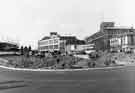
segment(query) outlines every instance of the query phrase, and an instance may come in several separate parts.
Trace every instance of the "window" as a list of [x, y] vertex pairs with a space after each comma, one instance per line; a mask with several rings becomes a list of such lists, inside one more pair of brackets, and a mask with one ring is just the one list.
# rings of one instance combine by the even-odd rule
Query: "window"
[[47, 50], [48, 48], [48, 46], [46, 46], [43, 48]]
[[58, 49], [58, 45], [54, 45], [54, 49]]
[[133, 37], [134, 42], [133, 40], [133, 43], [135, 46], [135, 34]]
[[48, 41], [46, 41], [45, 40], [44, 45], [48, 45]]
[[49, 49], [53, 49], [53, 45], [51, 45], [50, 44]]
[[57, 44], [58, 43], [58, 39], [54, 39], [54, 44]]
[[49, 44], [53, 44], [53, 40], [49, 40]]

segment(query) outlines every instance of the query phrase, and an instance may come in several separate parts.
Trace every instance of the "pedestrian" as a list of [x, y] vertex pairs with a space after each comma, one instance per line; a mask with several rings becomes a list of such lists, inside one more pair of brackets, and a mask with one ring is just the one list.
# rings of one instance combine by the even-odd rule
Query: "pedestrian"
[[96, 65], [95, 61], [94, 63], [93, 61], [92, 67], [95, 67]]
[[65, 63], [63, 63], [62, 66], [63, 70], [65, 67]]
[[57, 64], [59, 64], [60, 60], [58, 57], [56, 61], [57, 61]]

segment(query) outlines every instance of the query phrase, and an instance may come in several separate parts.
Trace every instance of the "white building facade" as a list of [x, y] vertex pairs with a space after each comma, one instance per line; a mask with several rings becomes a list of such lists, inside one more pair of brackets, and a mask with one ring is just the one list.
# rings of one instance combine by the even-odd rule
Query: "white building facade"
[[61, 43], [60, 38], [56, 37], [58, 38], [51, 38], [46, 40], [42, 40], [38, 42], [38, 45], [39, 51], [53, 51], [61, 49], [60, 48], [60, 41]]
[[71, 52], [76, 50], [77, 46], [81, 44], [84, 44], [84, 41], [76, 39], [76, 37], [74, 36], [61, 36], [56, 33], [57, 32], [52, 32], [48, 38], [48, 36], [43, 38], [43, 39], [38, 41], [38, 50], [41, 52], [50, 52], [59, 51], [63, 53], [64, 52], [71, 53]]

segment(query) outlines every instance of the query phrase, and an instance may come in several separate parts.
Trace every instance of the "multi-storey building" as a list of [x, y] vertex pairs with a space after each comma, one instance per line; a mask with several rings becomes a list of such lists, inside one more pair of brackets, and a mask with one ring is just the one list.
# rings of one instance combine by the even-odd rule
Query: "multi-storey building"
[[101, 23], [100, 27], [100, 31], [96, 32], [96, 33], [89, 37], [88, 37], [86, 41], [89, 43], [94, 43], [95, 45], [96, 50], [107, 50], [111, 51], [109, 50], [114, 51], [112, 50], [121, 51], [125, 51], [133, 49], [135, 45], [135, 37], [134, 39], [135, 33], [135, 29], [134, 29], [131, 27], [118, 27], [114, 26], [114, 22], [104, 22], [102, 23]]
[[79, 40], [74, 36], [61, 36], [55, 32], [51, 32], [50, 35], [51, 36], [45, 36], [43, 39], [39, 40], [38, 45], [38, 50], [41, 52], [50, 52], [59, 51], [63, 53], [65, 53], [63, 52], [69, 53], [75, 50], [76, 50], [78, 44], [79, 45], [85, 44], [85, 41], [81, 40]]
[[110, 50], [113, 51], [135, 51], [135, 31], [132, 27], [131, 29], [127, 30], [129, 31], [123, 32], [120, 34], [113, 36], [110, 40]]

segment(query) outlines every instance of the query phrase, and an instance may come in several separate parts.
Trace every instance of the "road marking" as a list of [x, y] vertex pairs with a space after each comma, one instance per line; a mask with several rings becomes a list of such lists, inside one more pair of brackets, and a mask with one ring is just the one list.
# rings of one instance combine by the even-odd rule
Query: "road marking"
[[8, 69], [9, 70], [22, 71], [43, 71], [50, 72], [48, 71], [55, 72], [59, 71], [57, 72], [61, 71], [59, 72], [63, 71], [61, 72], [66, 71], [82, 71], [95, 70], [101, 70], [112, 69], [123, 68], [127, 66], [123, 66], [111, 67], [104, 67], [96, 68], [92, 68], [78, 69], [31, 69], [21, 68], [17, 68], [4, 66], [1, 65], [0, 68]]

